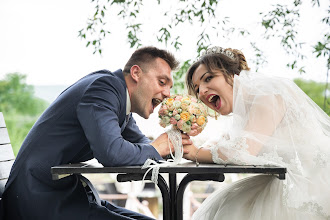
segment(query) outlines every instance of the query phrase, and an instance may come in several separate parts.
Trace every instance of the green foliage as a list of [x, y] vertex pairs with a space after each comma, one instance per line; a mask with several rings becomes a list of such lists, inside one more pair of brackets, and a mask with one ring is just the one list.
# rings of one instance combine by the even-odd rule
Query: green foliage
[[[310, 98], [321, 108], [330, 116], [330, 101], [329, 94], [328, 95], [326, 98], [325, 93], [326, 84], [324, 83], [320, 83], [312, 81], [307, 81], [300, 79], [295, 79], [294, 81]], [[329, 89], [328, 92], [329, 93]]]
[[8, 131], [10, 138], [12, 147], [15, 155], [17, 155], [18, 152], [26, 136], [38, 118], [39, 117], [38, 115], [34, 116], [29, 116], [17, 114], [16, 115], [4, 113], [5, 120]]
[[[167, 23], [153, 27], [155, 39], [168, 47], [170, 46], [179, 51], [184, 43], [196, 46], [197, 57], [199, 56], [202, 50], [214, 43], [210, 36], [217, 36], [216, 41], [225, 40], [239, 36], [245, 41], [249, 38], [249, 45], [255, 54], [251, 59], [256, 65], [256, 71], [267, 62], [262, 48], [258, 45], [260, 40], [252, 36], [256, 26], [239, 27], [235, 27], [230, 21], [230, 17], [222, 17], [222, 13], [219, 10], [221, 1], [213, 0], [177, 0], [172, 2], [169, 10], [159, 15], [159, 18], [168, 18]], [[330, 27], [329, 17], [330, 11], [329, 4], [322, 7], [328, 7], [326, 16], [319, 21], [325, 25], [324, 32], [320, 35], [320, 39], [310, 44], [299, 41], [299, 27], [303, 26], [301, 19], [302, 8], [303, 2], [310, 5], [310, 7], [320, 7], [319, 0], [292, 0], [273, 5], [269, 11], [260, 13], [260, 26], [264, 29], [263, 39], [278, 39], [281, 46], [290, 57], [287, 63], [287, 68], [296, 69], [300, 74], [305, 73], [304, 61], [307, 56], [303, 53], [304, 49], [314, 48], [316, 58], [322, 56], [327, 57], [327, 66], [328, 70], [330, 66], [329, 44], [330, 42], [329, 25]], [[142, 44], [142, 40], [145, 36], [142, 32], [143, 23], [138, 17], [148, 5], [141, 0], [92, 0], [92, 3], [95, 7], [95, 12], [92, 17], [88, 18], [86, 27], [82, 28], [79, 32], [79, 37], [87, 42], [86, 47], [90, 46], [94, 47], [94, 53], [102, 54], [102, 42], [110, 32], [113, 23], [106, 15], [117, 14], [117, 17], [125, 22], [127, 39], [132, 49], [134, 47], [139, 48]], [[180, 35], [176, 31], [191, 25], [192, 34], [197, 31], [197, 39], [193, 42], [182, 42]], [[157, 6], [160, 8], [166, 3], [156, 0]], [[232, 17], [241, 15], [233, 13]]]
[[[304, 66], [299, 64], [299, 61], [303, 61], [306, 57], [302, 52], [302, 48], [308, 45], [304, 42], [299, 42], [296, 37], [299, 35], [298, 30], [299, 25], [301, 25], [300, 18], [300, 13], [302, 4], [302, 0], [295, 0], [293, 1], [288, 1], [287, 4], [283, 5], [278, 4], [273, 6], [272, 10], [266, 13], [261, 13], [262, 17], [263, 16], [261, 24], [265, 31], [264, 34], [264, 38], [268, 39], [271, 38], [279, 38], [281, 46], [286, 52], [288, 54], [292, 55], [293, 59], [292, 61], [287, 63], [287, 67], [294, 69], [298, 69], [298, 72], [305, 73]], [[322, 54], [329, 57], [329, 50], [330, 46], [329, 35], [329, 28], [330, 24], [329, 19], [330, 10], [328, 8], [327, 15], [320, 22], [325, 24], [328, 29], [325, 31], [323, 37], [321, 34], [320, 39], [323, 38], [323, 40], [316, 42], [313, 48], [317, 58]], [[312, 8], [316, 5], [320, 8], [320, 4], [318, 0], [311, 0]], [[329, 70], [329, 62], [330, 58], [328, 58], [327, 66]]]
[[40, 99], [34, 96], [34, 91], [33, 87], [25, 83], [26, 76], [22, 75], [18, 73], [12, 73], [6, 75], [4, 80], [0, 80], [0, 108], [2, 112], [15, 113], [29, 115], [35, 115], [41, 112], [45, 109], [46, 103]]
[[[174, 33], [185, 25], [192, 25], [194, 32], [199, 30], [198, 38], [195, 44], [197, 47], [198, 56], [202, 49], [208, 47], [211, 43], [210, 34], [220, 36], [225, 39], [230, 39], [232, 33], [236, 33], [244, 38], [250, 34], [250, 31], [240, 27], [235, 28], [229, 21], [229, 17], [221, 17], [221, 13], [218, 11], [222, 1], [212, 0], [177, 0], [171, 3], [171, 8], [158, 16], [169, 18], [167, 24], [160, 24], [160, 27], [155, 27], [155, 39], [160, 42], [164, 43], [166, 46], [170, 45], [179, 51], [183, 43], [180, 40], [180, 36]], [[118, 18], [124, 20], [127, 31], [127, 39], [131, 47], [140, 47], [142, 38], [141, 29], [143, 25], [138, 19], [140, 14], [148, 3], [144, 4], [142, 0], [91, 0], [95, 7], [95, 12], [92, 17], [88, 18], [86, 27], [79, 31], [79, 37], [88, 41], [86, 46], [94, 46], [94, 53], [98, 52], [102, 54], [101, 43], [106, 37], [112, 27], [111, 21], [107, 15], [116, 13]], [[301, 51], [305, 43], [297, 41], [298, 27], [302, 25], [300, 21], [302, 0], [292, 0], [279, 4], [273, 5], [273, 8], [268, 11], [260, 13], [261, 17], [260, 25], [265, 31], [263, 36], [265, 39], [274, 38], [279, 38], [281, 46], [287, 53], [292, 55], [293, 60], [286, 65], [292, 69], [296, 68], [302, 73], [305, 71], [303, 66], [299, 66], [297, 61], [307, 58]], [[315, 44], [314, 49], [323, 47], [322, 51], [328, 50], [329, 46], [329, 31], [325, 30], [324, 34], [325, 40], [322, 42], [320, 41]], [[255, 63], [259, 65], [263, 64], [263, 54], [252, 39], [251, 44], [256, 53], [257, 59]], [[305, 2], [313, 7], [320, 7], [320, 0], [306, 0]], [[329, 27], [329, 16], [330, 10], [328, 9], [328, 14], [320, 21]], [[164, 3], [158, 0], [157, 5], [160, 9]], [[232, 17], [237, 16], [233, 13]], [[192, 41], [188, 43], [194, 44]]]
[[[112, 14], [119, 7], [117, 16], [125, 22], [127, 33], [127, 39], [130, 44], [130, 47], [141, 47], [141, 28], [144, 24], [138, 23], [137, 19], [144, 5], [142, 0], [130, 0], [126, 1], [120, 0], [91, 0], [95, 6], [95, 12], [92, 17], [88, 18], [86, 27], [82, 28], [79, 32], [78, 37], [87, 41], [86, 47], [90, 46], [94, 47], [94, 53], [98, 52], [102, 54], [101, 43], [110, 32], [111, 26], [109, 19], [107, 21], [107, 14]], [[162, 16], [170, 18], [168, 24], [160, 27], [156, 27], [158, 32], [155, 37], [160, 42], [164, 43], [166, 46], [170, 44], [177, 50], [181, 49], [182, 43], [180, 40], [180, 36], [174, 34], [176, 29], [174, 28], [179, 28], [180, 24], [184, 24], [188, 23], [195, 26], [195, 25], [202, 26], [204, 23], [216, 18], [216, 9], [218, 5], [218, 0], [178, 0], [173, 6], [170, 11], [166, 11]], [[199, 36], [199, 40], [197, 42], [198, 49], [199, 51], [209, 45], [208, 33], [204, 30]], [[223, 29], [219, 29], [220, 19], [217, 23], [219, 26], [211, 25], [209, 29], [210, 30], [225, 34]], [[157, 4], [161, 7], [161, 1], [157, 0]]]
[[11, 73], [6, 75], [4, 79], [0, 81], [0, 111], [3, 112], [11, 141], [15, 155], [17, 154], [20, 147], [24, 139], [31, 128], [41, 113], [45, 110], [48, 105], [48, 103], [34, 96], [34, 88], [31, 86], [25, 83], [26, 76], [18, 73]]
[[186, 60], [177, 72], [173, 74], [173, 78], [174, 82], [173, 88], [171, 90], [171, 94], [181, 94], [186, 93], [185, 88], [185, 75], [191, 65], [191, 60]]

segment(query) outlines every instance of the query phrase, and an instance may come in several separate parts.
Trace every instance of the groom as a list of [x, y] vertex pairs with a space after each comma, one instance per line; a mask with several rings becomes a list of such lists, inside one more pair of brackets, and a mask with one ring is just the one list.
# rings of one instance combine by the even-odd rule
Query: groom
[[[29, 132], [21, 147], [11, 171], [3, 196], [3, 207], [5, 218], [9, 220], [24, 219], [71, 219], [112, 219], [150, 219], [147, 217], [113, 205], [105, 201], [100, 201], [91, 183], [85, 177], [73, 175], [56, 181], [52, 180], [50, 170], [52, 166], [86, 161], [95, 158], [105, 166], [141, 165], [149, 158], [159, 160], [169, 154], [168, 141], [166, 133], [159, 136], [156, 140], [152, 142], [142, 134], [132, 116], [132, 111], [147, 119], [161, 101], [165, 98], [170, 96], [170, 89], [173, 84], [171, 72], [179, 65], [173, 55], [166, 51], [153, 47], [145, 47], [135, 51], [123, 69], [112, 72], [105, 70], [98, 71], [87, 75], [65, 90], [59, 96], [42, 115]], [[191, 142], [188, 137], [183, 137], [183, 144], [190, 144]]]

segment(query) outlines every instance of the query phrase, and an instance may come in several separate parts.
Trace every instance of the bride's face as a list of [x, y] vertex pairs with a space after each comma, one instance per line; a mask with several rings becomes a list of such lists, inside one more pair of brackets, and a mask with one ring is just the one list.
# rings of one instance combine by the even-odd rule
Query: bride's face
[[227, 115], [232, 112], [233, 104], [233, 87], [227, 83], [225, 77], [220, 70], [214, 71], [214, 74], [210, 73], [207, 69], [204, 64], [202, 64], [197, 67], [192, 77], [192, 82], [194, 86], [196, 92], [201, 100], [209, 107], [219, 113], [223, 115]]

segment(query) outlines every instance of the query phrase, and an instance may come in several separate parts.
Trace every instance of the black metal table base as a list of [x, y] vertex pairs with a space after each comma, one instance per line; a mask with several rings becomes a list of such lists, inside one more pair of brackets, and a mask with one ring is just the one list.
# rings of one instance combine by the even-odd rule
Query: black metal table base
[[[164, 178], [160, 175], [158, 177], [158, 181], [157, 185], [161, 192], [163, 201], [163, 214], [164, 220], [169, 220], [171, 219], [169, 215], [168, 217], [168, 213], [171, 213], [171, 202], [170, 191], [168, 186]], [[118, 174], [117, 177], [117, 181], [120, 182], [135, 181], [139, 181], [143, 179], [144, 174], [128, 173], [126, 174]], [[147, 175], [145, 178], [145, 180], [151, 180], [151, 175]]]
[[[158, 187], [162, 193], [163, 203], [163, 220], [183, 220], [183, 198], [186, 187], [190, 182], [195, 180], [204, 181], [216, 181], [221, 182], [225, 179], [224, 175], [228, 173], [262, 174], [275, 175], [281, 180], [285, 179], [286, 169], [287, 168], [274, 166], [246, 165], [231, 165], [209, 164], [201, 164], [198, 166], [193, 162], [188, 162], [171, 167], [161, 167], [159, 171], [161, 173], [167, 173], [169, 176], [168, 184], [160, 174], [158, 177]], [[117, 173], [117, 182], [138, 181], [142, 180], [146, 171], [140, 166], [108, 167], [104, 167], [100, 164], [96, 163], [89, 164], [83, 163], [77, 164], [66, 164], [52, 167], [51, 170], [53, 180], [57, 180], [70, 175], [76, 174], [80, 175], [86, 173]], [[177, 174], [179, 173], [186, 174], [180, 182], [178, 187], [177, 180]], [[145, 179], [150, 180], [152, 175], [148, 174]]]
[[[163, 220], [183, 220], [183, 199], [184, 193], [186, 188], [189, 183], [196, 180], [203, 181], [214, 181], [223, 182], [225, 178], [223, 174], [209, 175], [211, 174], [186, 174], [177, 187], [176, 174], [169, 173], [169, 182], [170, 187], [169, 188], [164, 178], [160, 175], [158, 175], [158, 183], [157, 185], [160, 190], [162, 194], [163, 202]], [[139, 181], [143, 179], [144, 174], [129, 173], [125, 174], [117, 174], [117, 181], [120, 182], [135, 181]], [[147, 175], [144, 180], [151, 180], [151, 175]]]

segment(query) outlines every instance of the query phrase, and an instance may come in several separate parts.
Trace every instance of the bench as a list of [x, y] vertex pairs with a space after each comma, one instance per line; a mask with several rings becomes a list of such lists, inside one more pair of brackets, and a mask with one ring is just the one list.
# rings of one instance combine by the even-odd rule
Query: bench
[[15, 158], [10, 141], [3, 114], [0, 111], [0, 201], [7, 181], [10, 173], [11, 168], [14, 162]]

